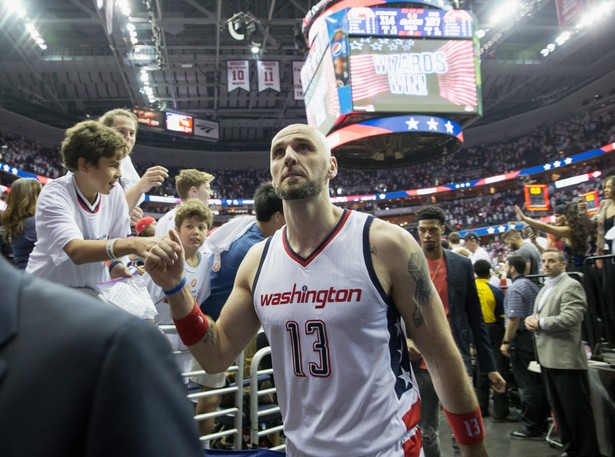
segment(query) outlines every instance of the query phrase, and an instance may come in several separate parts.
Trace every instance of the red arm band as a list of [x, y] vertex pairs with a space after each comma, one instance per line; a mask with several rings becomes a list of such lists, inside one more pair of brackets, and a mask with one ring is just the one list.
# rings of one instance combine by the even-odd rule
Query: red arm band
[[208, 320], [195, 302], [193, 309], [188, 315], [183, 318], [174, 321], [177, 331], [183, 343], [187, 346], [193, 345], [202, 340], [208, 330], [209, 325]]
[[443, 408], [448, 420], [453, 433], [458, 443], [462, 445], [472, 445], [483, 441], [485, 437], [485, 432], [480, 409], [478, 405], [474, 411], [460, 414], [452, 413]]

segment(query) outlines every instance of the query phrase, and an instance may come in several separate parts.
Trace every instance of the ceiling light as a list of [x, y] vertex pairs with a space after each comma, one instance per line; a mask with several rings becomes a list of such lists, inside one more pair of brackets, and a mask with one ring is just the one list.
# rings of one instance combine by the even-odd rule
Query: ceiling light
[[258, 54], [260, 51], [260, 46], [256, 45], [252, 45], [251, 50], [252, 53], [254, 54]]
[[571, 36], [570, 33], [571, 32], [566, 31], [562, 33], [555, 39], [556, 44], [560, 46], [562, 46], [565, 42], [569, 40]]
[[502, 2], [493, 13], [490, 18], [490, 24], [494, 25], [502, 21], [502, 20], [515, 14], [518, 6], [518, 0], [507, 0], [509, 1]]

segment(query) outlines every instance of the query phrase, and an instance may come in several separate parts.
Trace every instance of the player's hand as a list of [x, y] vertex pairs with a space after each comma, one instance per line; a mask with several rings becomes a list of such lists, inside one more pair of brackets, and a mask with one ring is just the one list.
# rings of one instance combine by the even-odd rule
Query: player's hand
[[460, 448], [462, 457], [487, 457], [489, 456], [484, 439], [482, 442], [471, 445], [460, 445]]
[[175, 230], [169, 230], [169, 236], [158, 241], [149, 251], [145, 259], [145, 270], [150, 276], [154, 282], [164, 290], [170, 290], [176, 287], [181, 281], [184, 276], [184, 251], [180, 241], [179, 236]]
[[130, 215], [130, 223], [131, 227], [134, 227], [143, 217], [143, 212], [141, 208], [137, 207], [135, 207], [132, 211]]
[[146, 171], [141, 178], [138, 184], [141, 191], [143, 193], [150, 191], [153, 187], [157, 187], [161, 185], [168, 176], [168, 171], [165, 167], [161, 166], [155, 166], [146, 170]]
[[491, 386], [495, 392], [500, 393], [506, 393], [506, 382], [503, 378], [498, 371], [493, 371], [488, 373], [488, 376]]

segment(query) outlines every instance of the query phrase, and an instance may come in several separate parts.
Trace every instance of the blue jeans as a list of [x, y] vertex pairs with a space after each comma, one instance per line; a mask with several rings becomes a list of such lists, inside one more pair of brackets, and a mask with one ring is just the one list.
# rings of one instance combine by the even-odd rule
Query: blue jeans
[[421, 430], [425, 457], [442, 457], [439, 434], [439, 417], [440, 403], [432, 381], [431, 376], [427, 370], [418, 368], [415, 372], [421, 398], [419, 427]]

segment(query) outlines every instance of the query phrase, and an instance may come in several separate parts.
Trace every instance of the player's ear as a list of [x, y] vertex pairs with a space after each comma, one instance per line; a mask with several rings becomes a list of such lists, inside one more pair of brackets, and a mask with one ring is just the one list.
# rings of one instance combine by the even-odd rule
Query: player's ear
[[338, 171], [338, 166], [336, 157], [332, 156], [331, 155], [329, 162], [328, 172], [327, 175], [328, 179], [332, 179], [333, 178], [337, 175]]

